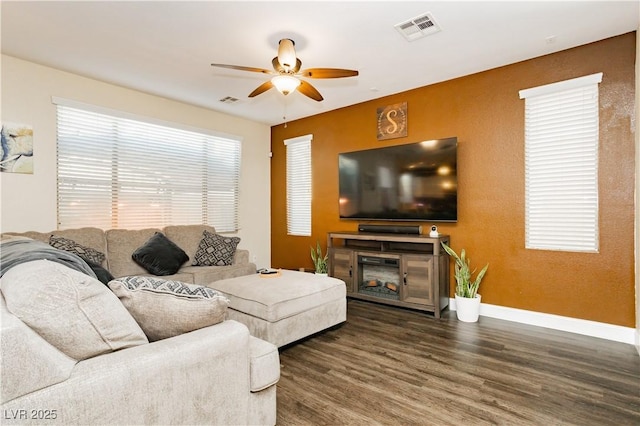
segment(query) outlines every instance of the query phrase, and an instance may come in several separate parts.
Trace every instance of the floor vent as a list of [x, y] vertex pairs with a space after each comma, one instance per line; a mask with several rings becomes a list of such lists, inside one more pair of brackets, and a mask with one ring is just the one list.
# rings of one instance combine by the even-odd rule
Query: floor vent
[[230, 104], [234, 103], [238, 101], [238, 99], [230, 96], [227, 96], [219, 100], [220, 102]]
[[409, 42], [441, 31], [440, 26], [436, 23], [431, 14], [427, 12], [427, 13], [421, 15], [404, 22], [397, 24], [394, 26]]

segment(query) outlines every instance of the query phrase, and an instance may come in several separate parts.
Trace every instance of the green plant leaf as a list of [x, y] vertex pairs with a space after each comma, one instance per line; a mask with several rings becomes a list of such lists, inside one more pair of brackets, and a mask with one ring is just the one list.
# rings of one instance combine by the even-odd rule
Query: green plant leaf
[[456, 287], [455, 294], [460, 297], [474, 298], [477, 294], [481, 282], [488, 269], [489, 263], [476, 275], [475, 281], [471, 279], [475, 271], [470, 268], [471, 259], [466, 257], [466, 251], [462, 249], [459, 257], [456, 252], [443, 242], [441, 244], [443, 248], [455, 261], [454, 270], [454, 274], [456, 281]]
[[316, 248], [311, 247], [311, 257], [314, 264], [316, 273], [328, 273], [328, 253], [323, 256], [321, 247], [319, 241], [317, 241]]

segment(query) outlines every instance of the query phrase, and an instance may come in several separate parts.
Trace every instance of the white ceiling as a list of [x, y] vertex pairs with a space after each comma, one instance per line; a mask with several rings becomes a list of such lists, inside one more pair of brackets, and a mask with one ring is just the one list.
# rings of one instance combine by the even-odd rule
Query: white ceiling
[[[3, 0], [1, 6], [1, 35], [2, 53], [145, 92], [274, 125], [282, 122], [285, 114], [289, 121], [539, 56], [636, 30], [640, 15], [638, 1], [500, 1], [496, 2], [478, 1], [301, 1], [291, 2], [269, 1], [154, 1], [120, 2], [71, 1], [17, 2]], [[296, 92], [284, 97], [273, 89], [252, 99], [246, 96], [269, 77], [263, 74], [210, 67], [212, 62], [271, 69], [271, 60], [276, 54], [280, 38], [292, 38], [304, 67], [326, 67], [356, 69], [361, 74], [353, 78], [310, 80], [326, 99], [318, 103]], [[429, 11], [442, 30], [434, 35], [409, 42], [393, 26]], [[228, 96], [239, 99], [230, 105], [219, 101]]]

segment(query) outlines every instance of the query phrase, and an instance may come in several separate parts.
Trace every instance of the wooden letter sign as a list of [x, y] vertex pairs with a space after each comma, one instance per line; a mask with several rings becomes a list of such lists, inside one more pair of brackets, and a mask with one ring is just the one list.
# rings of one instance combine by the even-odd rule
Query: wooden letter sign
[[377, 140], [383, 140], [397, 138], [407, 136], [407, 103], [405, 102], [378, 108], [377, 111]]

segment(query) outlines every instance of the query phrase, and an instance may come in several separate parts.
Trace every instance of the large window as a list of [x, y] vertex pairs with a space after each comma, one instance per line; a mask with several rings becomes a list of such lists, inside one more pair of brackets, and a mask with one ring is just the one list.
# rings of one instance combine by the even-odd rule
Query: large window
[[520, 97], [525, 99], [525, 248], [587, 252], [598, 252], [598, 160], [599, 114], [598, 84], [602, 78], [602, 73], [520, 91]]
[[106, 229], [113, 228], [136, 229], [182, 224], [205, 224], [214, 226], [219, 233], [238, 230], [238, 203], [241, 144], [237, 138], [216, 136], [195, 130], [180, 129], [143, 121], [112, 112], [59, 99], [53, 99], [57, 106], [57, 187], [58, 227], [62, 229], [90, 226]]
[[312, 135], [308, 135], [285, 140], [286, 150], [286, 175], [287, 207], [287, 231], [288, 235], [306, 236], [311, 236], [311, 208], [312, 192], [311, 169], [311, 147]]

